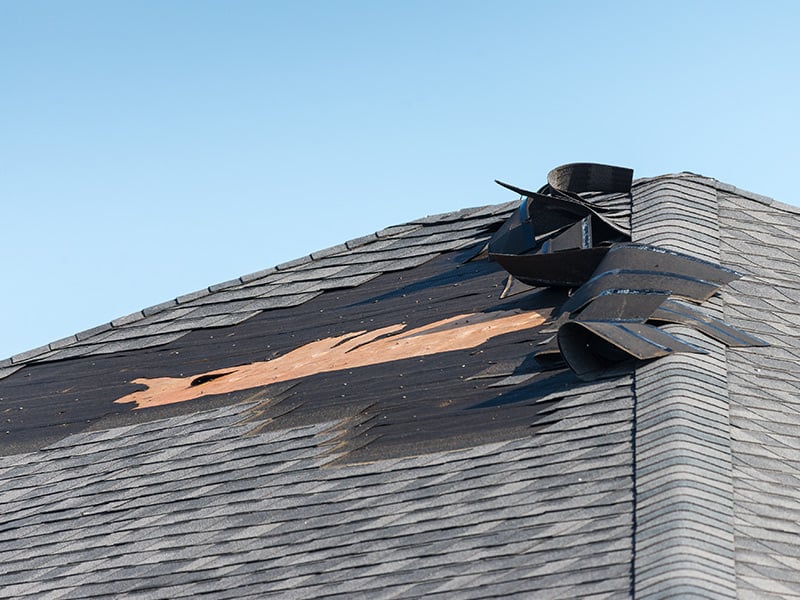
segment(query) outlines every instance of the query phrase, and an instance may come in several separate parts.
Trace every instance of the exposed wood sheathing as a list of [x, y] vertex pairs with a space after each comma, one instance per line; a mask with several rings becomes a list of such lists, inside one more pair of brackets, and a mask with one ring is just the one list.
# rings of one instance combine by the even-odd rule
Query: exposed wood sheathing
[[541, 325], [545, 318], [534, 312], [506, 314], [473, 313], [451, 317], [407, 331], [402, 323], [369, 331], [363, 330], [326, 338], [306, 344], [272, 360], [257, 362], [180, 378], [133, 379], [133, 383], [147, 386], [147, 390], [134, 392], [115, 401], [119, 403], [134, 402], [137, 409], [193, 400], [205, 395], [224, 394], [307, 377], [325, 372], [346, 370], [446, 352], [475, 348], [496, 336]]

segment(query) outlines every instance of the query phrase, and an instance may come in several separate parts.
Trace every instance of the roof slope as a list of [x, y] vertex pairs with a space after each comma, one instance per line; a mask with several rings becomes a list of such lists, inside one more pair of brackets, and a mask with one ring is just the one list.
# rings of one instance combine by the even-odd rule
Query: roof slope
[[800, 517], [800, 372], [800, 319], [797, 312], [800, 299], [800, 278], [798, 264], [800, 257], [800, 210], [720, 185], [719, 196], [721, 256], [725, 261], [749, 275], [734, 284], [724, 298], [726, 320], [752, 329], [771, 344], [769, 348], [753, 348], [728, 355], [733, 492], [734, 526], [737, 585], [742, 596], [763, 597], [770, 593], [777, 597], [800, 597], [800, 545], [796, 542]]
[[0, 596], [5, 597], [334, 597], [534, 597], [800, 596], [794, 528], [800, 510], [795, 436], [800, 324], [796, 317], [800, 212], [696, 175], [684, 174], [637, 181], [630, 194], [609, 194], [592, 200], [608, 206], [636, 240], [712, 260], [746, 273], [702, 309], [770, 342], [769, 347], [732, 349], [682, 325], [670, 329], [706, 349], [709, 354], [676, 354], [616, 377], [585, 384], [567, 370], [542, 371], [529, 355], [548, 340], [562, 293], [516, 284], [481, 251], [518, 203], [466, 210], [409, 223], [178, 299], [8, 360], [0, 368], [0, 408], [7, 430], [0, 460], [0, 562]]

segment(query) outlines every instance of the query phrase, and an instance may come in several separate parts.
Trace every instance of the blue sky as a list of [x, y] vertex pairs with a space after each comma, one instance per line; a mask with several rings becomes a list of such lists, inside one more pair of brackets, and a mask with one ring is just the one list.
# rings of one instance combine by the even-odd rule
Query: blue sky
[[800, 4], [793, 2], [415, 2], [82, 1], [0, 0], [0, 200], [3, 206], [0, 356], [6, 357], [202, 287], [288, 260], [391, 225], [434, 213], [514, 199], [492, 182], [496, 177], [524, 187], [538, 187], [551, 167], [567, 162], [592, 161], [630, 166], [639, 177], [689, 169], [794, 204], [800, 204], [795, 172], [800, 161], [800, 76]]

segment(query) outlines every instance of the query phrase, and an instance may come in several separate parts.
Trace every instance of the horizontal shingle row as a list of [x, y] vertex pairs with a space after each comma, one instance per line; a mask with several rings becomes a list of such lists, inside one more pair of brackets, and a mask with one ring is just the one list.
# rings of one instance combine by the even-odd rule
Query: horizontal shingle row
[[574, 591], [628, 589], [631, 527], [630, 401], [629, 380], [597, 387], [594, 402], [562, 406], [560, 417], [531, 437], [448, 452], [338, 467], [327, 443], [335, 436], [333, 423], [249, 435], [249, 404], [99, 432], [87, 432], [66, 438], [46, 451], [0, 459], [0, 508], [5, 516], [0, 545], [6, 597], [100, 596], [126, 594], [186, 597], [207, 591], [239, 597], [289, 593], [299, 596], [363, 593], [415, 597], [424, 590], [444, 593], [457, 589], [460, 597], [574, 595]]
[[384, 273], [413, 268], [445, 252], [464, 247], [488, 238], [490, 230], [501, 223], [515, 203], [467, 209], [434, 216], [407, 224], [388, 228], [274, 267], [186, 294], [39, 348], [21, 353], [0, 362], [0, 378], [10, 375], [20, 366], [33, 361], [41, 362], [146, 348], [174, 341], [193, 330], [233, 326], [265, 310], [295, 306], [311, 299], [327, 290], [358, 286]]

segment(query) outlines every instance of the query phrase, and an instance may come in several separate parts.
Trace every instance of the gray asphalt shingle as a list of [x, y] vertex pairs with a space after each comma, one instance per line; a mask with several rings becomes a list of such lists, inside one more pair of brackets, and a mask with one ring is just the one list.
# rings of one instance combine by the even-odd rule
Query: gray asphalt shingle
[[[752, 348], [729, 356], [731, 408], [730, 415], [733, 457], [733, 493], [737, 555], [737, 583], [743, 597], [778, 598], [800, 597], [800, 570], [785, 567], [786, 563], [798, 565], [800, 550], [796, 542], [796, 519], [800, 512], [800, 436], [790, 422], [800, 408], [797, 353], [800, 342], [800, 324], [797, 319], [796, 290], [800, 289], [800, 277], [796, 260], [785, 248], [797, 248], [800, 226], [800, 210], [771, 202], [773, 209], [767, 209], [763, 198], [719, 185], [720, 243], [723, 259], [735, 268], [747, 271], [751, 277], [733, 284], [725, 296], [726, 319], [744, 330], [762, 330], [772, 346], [765, 348]], [[740, 552], [742, 546], [768, 547], [778, 540], [792, 540], [778, 552]]]
[[[324, 419], [291, 421], [307, 402], [335, 402], [323, 380], [313, 398], [293, 399], [291, 385], [270, 400], [242, 396], [184, 411], [105, 422], [64, 436], [44, 448], [0, 457], [0, 597], [214, 597], [523, 598], [800, 597], [800, 551], [796, 542], [800, 517], [800, 388], [797, 361], [800, 356], [800, 267], [800, 211], [691, 173], [637, 181], [631, 194], [610, 194], [596, 198], [636, 240], [712, 260], [746, 273], [700, 309], [771, 342], [768, 347], [729, 349], [685, 326], [670, 329], [710, 354], [677, 354], [637, 369], [635, 374], [587, 384], [571, 383], [536, 395], [540, 379], [521, 368], [531, 346], [526, 342], [474, 375], [468, 383], [511, 394], [486, 419], [516, 411], [518, 429], [506, 439], [484, 439], [458, 447], [373, 455], [363, 451], [391, 434], [362, 415], [384, 416], [373, 406], [340, 406]], [[379, 281], [386, 273], [409, 273], [403, 285], [417, 285], [413, 270], [469, 247], [474, 254], [519, 203], [514, 202], [422, 218], [172, 300], [1, 362], [0, 379], [17, 386], [27, 364], [63, 369], [33, 383], [52, 396], [94, 374], [67, 369], [84, 354], [122, 360], [127, 353], [155, 353], [180, 339], [189, 361], [200, 332], [230, 327]], [[359, 446], [342, 436], [355, 421], [368, 431]], [[441, 389], [432, 384], [417, 395], [418, 402], [440, 402]], [[409, 419], [406, 434], [426, 425]], [[407, 376], [424, 372], [424, 364], [402, 372]], [[494, 340], [480, 352], [504, 347]], [[440, 303], [460, 297], [457, 288]]]

